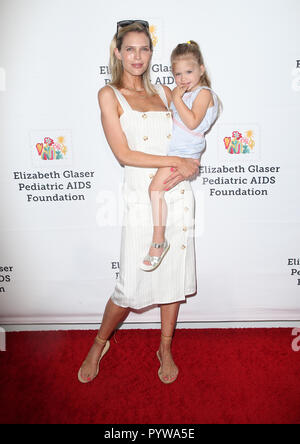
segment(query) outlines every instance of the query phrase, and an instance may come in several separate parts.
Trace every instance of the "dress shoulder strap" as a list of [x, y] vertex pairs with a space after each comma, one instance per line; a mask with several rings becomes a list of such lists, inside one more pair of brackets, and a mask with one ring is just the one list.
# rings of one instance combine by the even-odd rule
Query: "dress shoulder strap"
[[113, 90], [114, 91], [117, 98], [119, 102], [122, 107], [124, 112], [127, 111], [131, 111], [132, 109], [131, 107], [123, 95], [117, 88], [112, 85], [108, 84]]
[[156, 88], [159, 95], [165, 105], [168, 110], [170, 110], [168, 103], [168, 102], [165, 91], [162, 85], [160, 84], [158, 84], [154, 86]]

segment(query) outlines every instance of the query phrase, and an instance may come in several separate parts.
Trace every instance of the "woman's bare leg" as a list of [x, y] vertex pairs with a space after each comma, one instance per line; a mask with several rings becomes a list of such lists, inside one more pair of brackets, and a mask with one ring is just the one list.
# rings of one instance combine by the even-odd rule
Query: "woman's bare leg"
[[[101, 326], [99, 330], [98, 335], [101, 339], [106, 340], [108, 339], [119, 324], [125, 320], [129, 313], [130, 309], [121, 307], [113, 303], [110, 298], [106, 306]], [[81, 371], [81, 375], [84, 380], [88, 380], [93, 378], [96, 373], [98, 361], [103, 349], [105, 344], [101, 345], [95, 342], [92, 346], [82, 366]]]
[[160, 346], [159, 351], [162, 361], [162, 377], [167, 381], [171, 381], [177, 377], [178, 373], [178, 368], [174, 363], [171, 351], [172, 338], [173, 336], [177, 320], [180, 306], [180, 302], [175, 303], [160, 305], [161, 315], [161, 333], [162, 333]]
[[[157, 243], [163, 243], [165, 239], [165, 231], [167, 219], [168, 210], [166, 202], [164, 197], [165, 189], [164, 191], [165, 186], [163, 183], [170, 173], [169, 168], [159, 168], [151, 183], [149, 187], [149, 196], [151, 200], [152, 211], [153, 225], [153, 233], [152, 242]], [[164, 248], [158, 248], [150, 247], [149, 254], [151, 256], [161, 256]], [[149, 261], [145, 260], [144, 263], [148, 265], [152, 265]]]

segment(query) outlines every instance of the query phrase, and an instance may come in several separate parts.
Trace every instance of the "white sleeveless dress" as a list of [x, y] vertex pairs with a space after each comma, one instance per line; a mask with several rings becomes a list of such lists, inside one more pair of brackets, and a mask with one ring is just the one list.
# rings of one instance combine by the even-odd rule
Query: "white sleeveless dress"
[[[188, 180], [178, 184], [169, 191], [165, 192], [165, 198], [168, 208], [168, 212], [165, 236], [170, 243], [170, 249], [157, 269], [151, 272], [142, 271], [139, 267], [149, 250], [152, 241], [153, 229], [152, 211], [148, 188], [158, 168], [148, 168], [125, 166], [122, 190], [124, 205], [123, 221], [122, 225], [119, 276], [111, 299], [118, 306], [135, 309], [139, 309], [158, 304], [166, 304], [185, 300], [185, 296], [196, 293], [196, 273], [194, 232], [195, 200], [191, 185]], [[161, 111], [140, 112], [133, 110], [119, 90], [110, 85], [114, 91], [124, 112], [120, 118], [120, 122], [127, 139], [130, 149], [155, 155], [167, 155], [172, 132], [172, 117], [164, 90], [160, 84], [156, 88], [167, 110]]]

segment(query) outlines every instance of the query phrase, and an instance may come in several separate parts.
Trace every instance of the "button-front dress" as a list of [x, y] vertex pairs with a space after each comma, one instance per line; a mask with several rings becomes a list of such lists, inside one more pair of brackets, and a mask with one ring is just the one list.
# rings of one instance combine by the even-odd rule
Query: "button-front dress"
[[[170, 190], [165, 192], [165, 198], [168, 208], [165, 236], [171, 246], [158, 268], [148, 273], [139, 268], [149, 250], [153, 235], [153, 223], [151, 202], [148, 191], [149, 186], [158, 168], [148, 168], [125, 166], [122, 190], [124, 206], [121, 239], [120, 262], [120, 272], [111, 299], [118, 306], [135, 309], [139, 309], [158, 304], [167, 304], [186, 300], [184, 296], [195, 294], [196, 288], [195, 239], [194, 235], [195, 225], [195, 200], [190, 181], [183, 181]], [[166, 107], [166, 111], [156, 111], [142, 112], [133, 110], [125, 98], [118, 89], [111, 85], [123, 110], [120, 120], [122, 129], [126, 136], [130, 149], [154, 155], [167, 155], [172, 133], [172, 117], [164, 89], [160, 84], [156, 86], [159, 95]]]

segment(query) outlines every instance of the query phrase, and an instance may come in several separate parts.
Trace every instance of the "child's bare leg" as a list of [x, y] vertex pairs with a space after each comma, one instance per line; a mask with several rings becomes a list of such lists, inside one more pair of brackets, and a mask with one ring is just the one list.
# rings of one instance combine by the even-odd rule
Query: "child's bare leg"
[[[166, 202], [164, 196], [166, 185], [163, 183], [170, 173], [170, 168], [166, 167], [167, 168], [159, 168], [151, 183], [149, 187], [149, 195], [151, 200], [153, 221], [153, 233], [152, 242], [159, 243], [163, 243], [165, 239], [165, 230], [167, 218], [167, 214], [168, 210]], [[161, 256], [164, 248], [158, 248], [150, 247], [149, 254], [151, 256]], [[148, 265], [152, 265], [149, 261], [145, 260], [144, 263]]]

